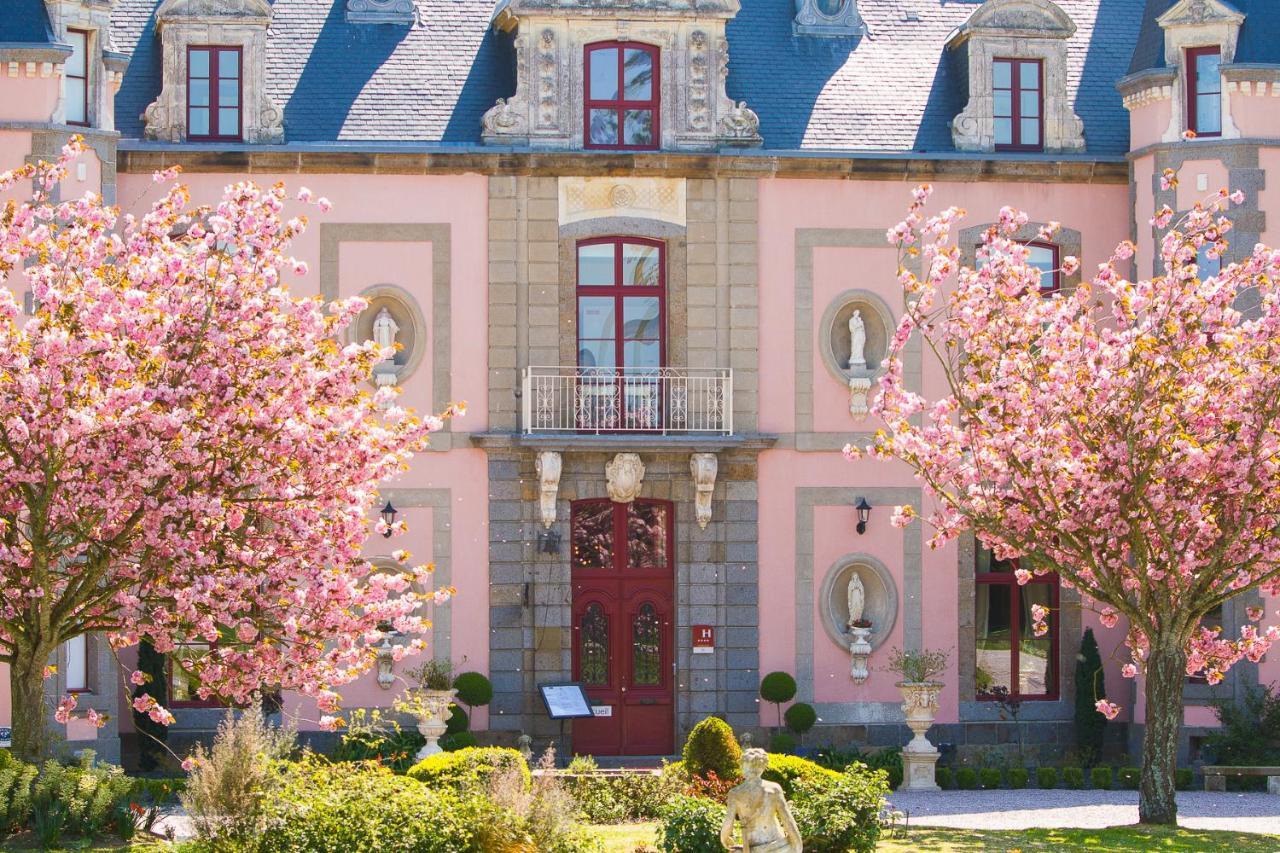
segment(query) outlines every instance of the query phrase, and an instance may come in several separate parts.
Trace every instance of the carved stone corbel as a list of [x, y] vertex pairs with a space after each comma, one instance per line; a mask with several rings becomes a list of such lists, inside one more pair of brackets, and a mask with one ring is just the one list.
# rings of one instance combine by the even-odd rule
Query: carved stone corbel
[[645, 469], [639, 455], [634, 453], [618, 453], [605, 467], [607, 492], [611, 500], [617, 503], [630, 503], [638, 497], [642, 487]]
[[717, 456], [712, 453], [695, 453], [690, 456], [690, 468], [695, 487], [695, 511], [697, 523], [701, 529], [705, 529], [712, 518], [712, 499], [718, 467]]
[[551, 451], [538, 452], [535, 462], [539, 483], [540, 507], [540, 519], [545, 528], [550, 528], [556, 520], [556, 504], [562, 468], [562, 459], [560, 453]]
[[871, 386], [871, 379], [860, 376], [854, 376], [849, 379], [850, 403], [850, 414], [856, 418], [860, 418], [869, 413], [868, 397]]

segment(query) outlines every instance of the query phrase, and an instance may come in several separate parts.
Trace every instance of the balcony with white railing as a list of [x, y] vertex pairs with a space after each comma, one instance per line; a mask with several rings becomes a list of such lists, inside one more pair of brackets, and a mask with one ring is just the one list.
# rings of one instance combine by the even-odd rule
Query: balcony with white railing
[[733, 386], [731, 369], [579, 367], [526, 367], [523, 380], [523, 431], [527, 434], [563, 433], [586, 434], [636, 433], [641, 434], [704, 436], [727, 436], [733, 434]]

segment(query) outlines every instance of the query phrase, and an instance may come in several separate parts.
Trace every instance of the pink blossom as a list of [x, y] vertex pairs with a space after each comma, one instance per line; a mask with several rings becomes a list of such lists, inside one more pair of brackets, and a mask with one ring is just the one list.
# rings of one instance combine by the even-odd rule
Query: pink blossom
[[1107, 628], [1113, 628], [1119, 623], [1119, 615], [1115, 608], [1109, 606], [1103, 608], [1099, 615], [1100, 623]]
[[1121, 667], [1121, 671], [1122, 677], [1127, 678], [1136, 678], [1138, 670], [1136, 665], [1132, 663], [1128, 663]]
[[96, 728], [100, 729], [107, 726], [111, 715], [99, 713], [96, 709], [91, 708], [86, 711], [86, 720]]
[[1260, 622], [1264, 615], [1264, 609], [1260, 606], [1249, 606], [1245, 608], [1248, 620], [1252, 622]]
[[329, 731], [336, 731], [345, 724], [342, 718], [330, 715], [322, 715], [319, 720], [319, 726], [322, 730]]
[[198, 759], [193, 756], [189, 756], [184, 758], [180, 766], [183, 771], [189, 773], [193, 772], [199, 765]]
[[140, 686], [149, 682], [151, 678], [148, 674], [140, 670], [135, 670], [130, 673], [129, 679], [132, 684]]
[[1121, 708], [1117, 705], [1107, 700], [1103, 699], [1097, 701], [1095, 705], [1095, 709], [1109, 720], [1114, 720], [1118, 715]]
[[66, 694], [58, 703], [54, 715], [54, 720], [61, 724], [65, 724], [70, 721], [72, 713], [78, 705], [78, 697], [74, 694]]
[[910, 505], [903, 505], [899, 506], [895, 506], [890, 517], [890, 522], [891, 526], [901, 529], [909, 525], [916, 515], [914, 508]]

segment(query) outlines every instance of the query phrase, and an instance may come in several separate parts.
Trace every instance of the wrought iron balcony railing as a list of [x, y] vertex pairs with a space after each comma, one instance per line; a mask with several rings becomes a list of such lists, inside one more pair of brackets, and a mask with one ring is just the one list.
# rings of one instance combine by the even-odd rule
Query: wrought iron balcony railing
[[578, 367], [526, 367], [523, 382], [523, 424], [525, 433], [632, 433], [730, 435], [733, 431], [732, 370], [724, 369]]

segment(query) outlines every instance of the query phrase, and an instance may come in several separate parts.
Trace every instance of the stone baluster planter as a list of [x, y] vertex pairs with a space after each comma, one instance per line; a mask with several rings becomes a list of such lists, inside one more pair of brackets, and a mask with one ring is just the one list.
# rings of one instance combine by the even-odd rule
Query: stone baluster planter
[[426, 742], [416, 755], [416, 759], [420, 760], [443, 751], [438, 742], [438, 738], [446, 732], [446, 715], [457, 693], [456, 688], [447, 690], [418, 690], [418, 699], [422, 710], [418, 718], [417, 730], [426, 738]]
[[850, 637], [849, 648], [851, 659], [850, 675], [855, 684], [861, 684], [868, 680], [869, 674], [868, 660], [872, 650], [870, 639], [873, 629], [869, 627], [862, 627], [853, 626], [849, 627]]
[[935, 778], [935, 768], [939, 755], [937, 748], [924, 736], [934, 721], [938, 706], [938, 697], [944, 685], [939, 682], [904, 682], [897, 683], [904, 700], [902, 706], [906, 721], [914, 736], [903, 750], [903, 780], [900, 790], [927, 791], [940, 790]]

